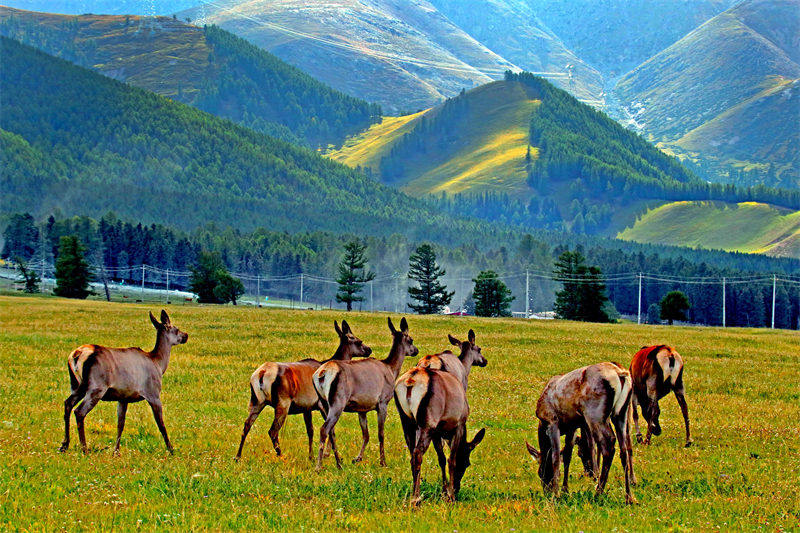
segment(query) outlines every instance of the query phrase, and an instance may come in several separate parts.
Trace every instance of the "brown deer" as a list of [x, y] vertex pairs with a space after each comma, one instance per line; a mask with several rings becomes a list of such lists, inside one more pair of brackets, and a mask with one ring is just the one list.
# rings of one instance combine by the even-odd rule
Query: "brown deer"
[[[378, 433], [381, 466], [386, 466], [384, 447], [384, 426], [389, 402], [393, 395], [395, 381], [406, 357], [413, 357], [419, 354], [408, 331], [408, 325], [405, 318], [401, 319], [400, 330], [396, 330], [390, 317], [387, 323], [393, 337], [393, 343], [388, 356], [383, 361], [372, 358], [354, 361], [329, 361], [320, 366], [314, 374], [313, 383], [322, 404], [326, 419], [320, 430], [320, 446], [317, 461], [317, 470], [321, 469], [324, 449], [328, 435], [332, 433], [343, 412], [358, 412], [362, 433], [362, 448], [353, 463], [361, 461], [369, 438], [366, 415], [370, 411], [377, 411]], [[334, 451], [337, 467], [341, 469], [341, 462], [334, 446]]]
[[[312, 380], [313, 373], [324, 363], [317, 360], [309, 358], [297, 362], [281, 363], [267, 362], [262, 365], [251, 375], [249, 413], [244, 425], [236, 460], [240, 459], [246, 438], [252, 426], [263, 409], [269, 404], [274, 410], [274, 418], [269, 434], [277, 455], [281, 455], [279, 432], [289, 414], [303, 414], [308, 438], [308, 446], [309, 460], [313, 460], [313, 433], [312, 412], [321, 408]], [[368, 357], [372, 352], [371, 348], [354, 335], [347, 321], [343, 320], [341, 329], [336, 321], [334, 321], [335, 330], [339, 338], [338, 348], [330, 360], [349, 360], [353, 357]], [[335, 441], [332, 437], [331, 444]]]
[[[630, 367], [630, 371], [633, 381], [633, 417], [638, 443], [650, 444], [651, 435], [659, 436], [662, 432], [659, 420], [660, 413], [659, 400], [670, 392], [674, 392], [677, 401], [681, 409], [685, 425], [685, 447], [691, 446], [690, 425], [683, 381], [683, 359], [672, 347], [664, 345], [643, 347], [636, 353]], [[642, 413], [648, 425], [647, 435], [644, 439], [639, 429], [638, 416], [638, 405], [642, 407]]]
[[616, 439], [620, 445], [620, 456], [625, 476], [626, 503], [636, 503], [631, 491], [633, 471], [632, 455], [628, 424], [628, 411], [631, 399], [632, 382], [630, 373], [615, 363], [606, 362], [580, 368], [563, 375], [555, 376], [548, 381], [537, 403], [536, 415], [539, 420], [538, 437], [540, 451], [526, 442], [527, 451], [539, 462], [538, 473], [545, 491], [557, 495], [560, 463], [562, 458], [560, 436], [565, 434], [565, 443], [563, 453], [564, 468], [563, 491], [568, 493], [568, 476], [575, 431], [580, 428], [588, 446], [587, 454], [591, 461], [595, 461], [594, 446], [598, 445], [602, 459], [602, 466], [595, 491], [600, 496], [604, 491], [614, 453], [615, 429]]
[[157, 337], [154, 349], [148, 352], [136, 347], [126, 348], [112, 348], [96, 345], [82, 345], [69, 354], [67, 364], [70, 377], [71, 393], [64, 402], [65, 436], [59, 451], [67, 451], [70, 442], [69, 421], [71, 411], [80, 402], [74, 413], [83, 452], [87, 454], [87, 448], [83, 420], [99, 401], [118, 401], [117, 418], [117, 436], [114, 453], [119, 453], [121, 435], [123, 431], [128, 404], [146, 400], [151, 407], [155, 420], [168, 450], [172, 455], [173, 451], [164, 423], [161, 400], [162, 377], [167, 368], [172, 347], [187, 342], [188, 335], [172, 325], [166, 311], [162, 310], [160, 323], [150, 312], [149, 317], [157, 331]]
[[[485, 428], [478, 431], [472, 441], [468, 441], [466, 423], [469, 413], [465, 387], [455, 374], [429, 368], [415, 367], [401, 376], [396, 382], [394, 396], [408, 449], [411, 457], [412, 485], [411, 503], [415, 505], [421, 502], [420, 493], [421, 469], [423, 457], [432, 441], [437, 452], [442, 478], [442, 492], [449, 501], [455, 501], [460, 489], [462, 477], [470, 463], [470, 454], [485, 436]], [[446, 468], [444, 458], [443, 441], [447, 441], [450, 451]]]
[[487, 361], [481, 352], [481, 348], [475, 344], [476, 337], [474, 332], [471, 328], [468, 333], [468, 340], [463, 342], [459, 340], [452, 335], [447, 335], [451, 344], [460, 348], [460, 354], [457, 356], [448, 350], [437, 354], [431, 354], [423, 357], [418, 361], [416, 366], [422, 368], [430, 368], [434, 370], [442, 370], [452, 374], [457, 377], [462, 384], [465, 390], [467, 389], [468, 377], [472, 366], [486, 367]]

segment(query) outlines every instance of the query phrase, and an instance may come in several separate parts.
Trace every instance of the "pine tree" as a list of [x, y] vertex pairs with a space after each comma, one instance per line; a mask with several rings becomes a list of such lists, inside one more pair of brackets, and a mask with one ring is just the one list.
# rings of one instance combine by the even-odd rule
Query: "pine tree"
[[216, 303], [223, 304], [231, 301], [235, 306], [237, 298], [244, 293], [244, 286], [240, 280], [230, 275], [221, 256], [218, 252], [201, 252], [198, 257], [197, 264], [191, 268], [191, 272], [189, 288], [193, 292], [197, 294], [199, 303]]
[[555, 311], [559, 318], [573, 320], [599, 322], [607, 322], [611, 320], [605, 308], [608, 302], [605, 285], [600, 269], [594, 266], [589, 267], [585, 263], [585, 258], [580, 247], [573, 252], [566, 250], [560, 254], [555, 264], [554, 279], [563, 283], [563, 289], [556, 293]]
[[53, 293], [58, 296], [81, 299], [85, 299], [91, 292], [88, 285], [93, 278], [89, 266], [84, 257], [85, 249], [76, 235], [61, 236], [56, 260], [55, 269], [56, 286]]
[[362, 244], [357, 238], [345, 244], [343, 257], [338, 266], [338, 276], [337, 281], [339, 288], [336, 297], [337, 302], [346, 303], [347, 311], [351, 311], [353, 302], [359, 302], [365, 299], [360, 295], [364, 283], [371, 281], [375, 278], [375, 273], [370, 271], [365, 270], [367, 260], [365, 256], [366, 244]]
[[39, 287], [39, 283], [41, 280], [33, 269], [29, 269], [21, 257], [17, 256], [15, 260], [20, 271], [21, 278], [19, 281], [25, 284], [24, 292], [29, 293], [36, 293], [40, 292]]
[[431, 244], [421, 244], [409, 258], [409, 268], [408, 277], [418, 282], [418, 287], [409, 287], [408, 292], [410, 297], [419, 303], [408, 303], [409, 307], [419, 314], [432, 314], [439, 313], [443, 307], [449, 304], [456, 291], [447, 291], [446, 287], [437, 280], [447, 272], [437, 264], [435, 252]]
[[514, 299], [510, 290], [499, 278], [496, 272], [490, 270], [480, 272], [477, 278], [472, 280], [475, 284], [473, 291], [473, 296], [475, 303], [475, 314], [478, 316], [490, 317], [511, 316], [510, 309], [510, 304]]
[[664, 296], [660, 303], [661, 312], [660, 313], [660, 318], [667, 320], [669, 325], [672, 325], [674, 320], [687, 320], [685, 312], [690, 308], [690, 304], [686, 295], [682, 291], [671, 291]]

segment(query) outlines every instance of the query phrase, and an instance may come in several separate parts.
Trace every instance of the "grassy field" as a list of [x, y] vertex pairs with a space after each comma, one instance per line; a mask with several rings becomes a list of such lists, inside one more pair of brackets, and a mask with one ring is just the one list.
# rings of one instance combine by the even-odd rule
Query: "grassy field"
[[800, 213], [762, 203], [750, 202], [738, 203], [681, 201], [668, 203], [649, 211], [640, 217], [632, 227], [627, 228], [618, 234], [618, 238], [640, 242], [697, 247], [794, 257], [800, 257]]
[[[75, 443], [65, 455], [55, 452], [62, 438], [62, 403], [69, 390], [65, 358], [80, 343], [151, 347], [155, 335], [143, 305], [0, 295], [0, 365], [2, 369], [0, 427], [0, 530], [157, 529], [180, 530], [440, 530], [632, 530], [797, 529], [800, 525], [800, 409], [798, 333], [783, 331], [618, 325], [444, 317], [408, 317], [411, 332], [422, 354], [446, 349], [446, 333], [462, 336], [473, 327], [490, 365], [472, 372], [469, 393], [472, 410], [468, 434], [486, 426], [488, 435], [474, 454], [457, 504], [443, 502], [434, 451], [428, 452], [423, 472], [425, 502], [416, 510], [407, 506], [410, 478], [407, 454], [393, 405], [387, 423], [387, 468], [378, 467], [374, 414], [369, 417], [373, 437], [363, 464], [350, 465], [361, 439], [355, 415], [345, 414], [337, 431], [346, 462], [341, 472], [331, 462], [317, 475], [306, 457], [302, 419], [292, 416], [281, 436], [285, 457], [276, 458], [267, 440], [272, 411], [266, 409], [252, 431], [241, 464], [233, 462], [249, 397], [246, 380], [263, 360], [294, 360], [309, 356], [325, 357], [335, 349], [332, 321], [343, 313], [185, 305], [169, 307], [174, 323], [190, 334], [189, 342], [175, 349], [164, 383], [165, 420], [177, 453], [168, 456], [146, 405], [131, 406], [119, 458], [111, 455], [116, 425], [115, 405], [103, 402], [87, 418], [88, 457], [78, 453]], [[572, 493], [554, 501], [545, 497], [523, 442], [535, 435], [534, 408], [539, 393], [549, 376], [589, 363], [612, 359], [625, 364], [640, 346], [658, 342], [672, 343], [686, 359], [685, 379], [695, 446], [684, 450], [681, 416], [672, 396], [662, 401], [662, 434], [650, 447], [634, 446], [638, 505], [625, 507], [619, 462], [615, 460], [606, 497], [595, 499], [590, 481], [572, 472]], [[349, 314], [354, 331], [380, 355], [387, 353], [390, 338], [384, 315]]]

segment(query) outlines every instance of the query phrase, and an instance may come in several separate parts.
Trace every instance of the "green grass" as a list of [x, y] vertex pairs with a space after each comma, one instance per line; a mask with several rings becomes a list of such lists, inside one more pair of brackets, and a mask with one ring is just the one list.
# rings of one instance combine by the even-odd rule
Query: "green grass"
[[[401, 182], [401, 189], [415, 197], [428, 194], [494, 191], [529, 196], [532, 192], [526, 184], [525, 156], [528, 146], [530, 117], [539, 101], [532, 99], [521, 83], [500, 81], [487, 84], [468, 92], [465, 98], [469, 101], [467, 127], [460, 129], [446, 148], [435, 153], [425, 153], [408, 161]], [[328, 154], [334, 159], [352, 167], [361, 166], [378, 173], [380, 161], [405, 134], [416, 135], [414, 131], [423, 116], [432, 121], [436, 121], [439, 108], [432, 109], [402, 117], [385, 117], [382, 123], [351, 139], [339, 150]], [[535, 158], [538, 152], [533, 147], [530, 154]]]
[[[276, 459], [266, 435], [273, 414], [267, 408], [252, 430], [241, 464], [233, 463], [248, 400], [247, 380], [253, 369], [265, 360], [290, 360], [330, 354], [334, 348], [332, 321], [343, 313], [288, 311], [225, 307], [169, 306], [173, 321], [191, 335], [187, 344], [176, 348], [162, 388], [166, 422], [177, 452], [168, 456], [146, 405], [130, 407], [120, 458], [110, 455], [115, 433], [115, 406], [104, 402], [86, 418], [90, 455], [82, 456], [74, 446], [64, 455], [55, 451], [62, 438], [62, 403], [69, 390], [64, 358], [80, 343], [151, 346], [154, 337], [145, 306], [61, 300], [56, 298], [1, 296], [0, 365], [3, 369], [0, 431], [0, 530], [115, 529], [218, 530], [222, 529], [277, 530], [580, 530], [795, 529], [800, 521], [800, 448], [797, 333], [783, 331], [595, 324], [445, 317], [409, 317], [411, 332], [422, 354], [445, 349], [447, 332], [462, 336], [472, 326], [490, 364], [471, 373], [469, 434], [487, 426], [487, 437], [474, 454], [458, 503], [450, 505], [441, 499], [435, 453], [428, 452], [424, 466], [423, 505], [416, 511], [407, 505], [410, 482], [408, 459], [394, 407], [390, 409], [387, 425], [387, 468], [378, 467], [374, 415], [369, 415], [372, 437], [364, 464], [349, 465], [361, 440], [355, 415], [346, 414], [337, 433], [347, 462], [341, 472], [331, 462], [317, 475], [306, 457], [303, 423], [293, 415], [281, 435], [285, 457]], [[662, 401], [662, 434], [650, 447], [634, 446], [638, 505], [625, 507], [619, 462], [615, 460], [606, 497], [594, 499], [590, 481], [572, 474], [572, 493], [554, 501], [543, 496], [534, 463], [524, 450], [524, 441], [535, 436], [535, 400], [549, 376], [592, 362], [611, 360], [627, 363], [639, 346], [658, 342], [672, 343], [685, 357], [687, 392], [695, 446], [684, 450], [680, 412], [671, 396]], [[349, 314], [354, 331], [380, 355], [388, 352], [389, 336], [384, 315]]]
[[683, 201], [668, 203], [649, 211], [637, 219], [634, 225], [623, 230], [616, 237], [637, 242], [685, 246], [795, 257], [800, 257], [800, 213], [757, 202], [738, 203]]

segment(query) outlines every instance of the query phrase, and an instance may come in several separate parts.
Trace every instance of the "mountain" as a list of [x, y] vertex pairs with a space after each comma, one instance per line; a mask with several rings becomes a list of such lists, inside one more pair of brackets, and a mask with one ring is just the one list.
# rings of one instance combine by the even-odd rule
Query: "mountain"
[[144, 88], [282, 139], [314, 147], [338, 144], [347, 136], [358, 132], [369, 126], [381, 114], [378, 107], [336, 91], [246, 41], [213, 26], [200, 28], [170, 17], [107, 16], [89, 15], [72, 16], [30, 12], [0, 7], [0, 33], [116, 79]]
[[800, 257], [800, 211], [791, 211], [760, 203], [750, 202], [734, 204], [719, 202], [672, 202], [649, 211], [637, 220], [635, 224], [621, 232], [618, 237], [622, 239], [645, 243], [676, 245], [733, 251], [757, 253], [787, 257]]
[[272, 138], [166, 98], [111, 79], [1, 36], [0, 49], [3, 59], [0, 113], [3, 213], [27, 211], [38, 217], [53, 212], [99, 216], [110, 210], [127, 219], [168, 224], [189, 230], [212, 222], [244, 230], [262, 226], [277, 231], [323, 230], [378, 235], [400, 234], [421, 239], [458, 241], [506, 229], [439, 214], [428, 206], [310, 151]]
[[671, 45], [701, 24], [735, 4], [738, 0], [542, 0], [520, 0], [581, 59], [610, 78], [621, 75]]
[[800, 143], [796, 142], [796, 127], [791, 130], [800, 118], [795, 82], [800, 76], [800, 2], [796, 0], [746, 0], [705, 23], [671, 46], [652, 57], [622, 78], [616, 86], [615, 93], [627, 108], [633, 122], [651, 138], [670, 150], [710, 167], [708, 177], [718, 181], [728, 179], [728, 171], [733, 167], [762, 169], [762, 175], [754, 180], [772, 185], [800, 187]]
[[201, 4], [203, 0], [149, 0], [145, 2], [138, 0], [4, 0], [4, 4], [13, 7], [24, 10], [76, 15], [91, 13], [96, 14], [123, 14], [150, 16], [155, 15], [171, 15], [179, 11], [191, 8]]

